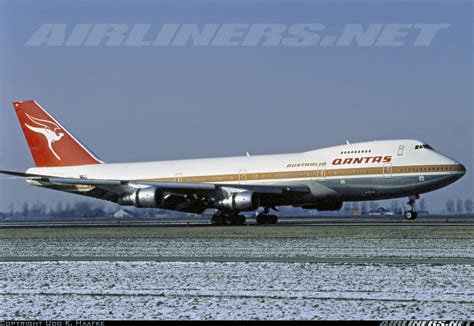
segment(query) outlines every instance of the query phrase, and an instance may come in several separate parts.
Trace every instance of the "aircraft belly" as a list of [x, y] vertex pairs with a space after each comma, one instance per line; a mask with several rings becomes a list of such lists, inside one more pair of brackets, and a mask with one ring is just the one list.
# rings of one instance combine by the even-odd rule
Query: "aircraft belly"
[[450, 182], [445, 175], [422, 175], [400, 176], [392, 175], [389, 179], [383, 176], [377, 177], [368, 177], [329, 179], [324, 182], [327, 186], [339, 194], [345, 201], [386, 199], [390, 198], [408, 196], [414, 194], [419, 194], [435, 190], [444, 186]]

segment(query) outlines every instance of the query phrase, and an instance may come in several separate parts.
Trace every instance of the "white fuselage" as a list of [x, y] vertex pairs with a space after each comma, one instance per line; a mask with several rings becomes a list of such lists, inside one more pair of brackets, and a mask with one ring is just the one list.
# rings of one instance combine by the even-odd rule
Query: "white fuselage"
[[345, 200], [358, 200], [396, 197], [427, 192], [444, 186], [455, 181], [465, 173], [465, 169], [460, 163], [429, 148], [417, 148], [424, 144], [418, 140], [395, 140], [364, 142], [331, 147], [300, 153], [182, 160], [134, 163], [109, 163], [64, 167], [30, 168], [27, 173], [64, 177], [98, 179], [164, 181], [179, 182], [241, 184], [286, 184], [291, 183], [311, 185], [316, 184], [333, 189]]

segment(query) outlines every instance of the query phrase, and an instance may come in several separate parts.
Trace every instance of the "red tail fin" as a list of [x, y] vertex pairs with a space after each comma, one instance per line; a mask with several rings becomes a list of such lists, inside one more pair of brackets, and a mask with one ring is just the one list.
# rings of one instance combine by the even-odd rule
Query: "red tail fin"
[[38, 104], [34, 101], [19, 101], [13, 103], [17, 115], [24, 134], [37, 167], [49, 167], [94, 164], [103, 163], [98, 158], [63, 127]]

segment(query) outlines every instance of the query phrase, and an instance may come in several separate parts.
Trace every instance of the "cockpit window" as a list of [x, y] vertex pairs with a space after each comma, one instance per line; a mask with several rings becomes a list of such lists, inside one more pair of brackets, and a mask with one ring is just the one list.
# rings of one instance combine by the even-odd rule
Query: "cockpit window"
[[434, 150], [430, 145], [426, 144], [421, 144], [423, 145], [417, 145], [415, 146], [415, 150], [421, 149], [426, 148], [424, 149], [429, 149]]

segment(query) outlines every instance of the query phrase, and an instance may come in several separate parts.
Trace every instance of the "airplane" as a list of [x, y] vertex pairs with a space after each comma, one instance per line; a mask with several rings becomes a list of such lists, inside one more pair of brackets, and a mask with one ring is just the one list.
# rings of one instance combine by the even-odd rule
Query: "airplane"
[[409, 197], [404, 214], [406, 219], [413, 220], [417, 217], [415, 202], [422, 194], [444, 187], [461, 178], [466, 172], [465, 167], [459, 162], [440, 153], [422, 141], [403, 139], [350, 143], [298, 153], [231, 157], [130, 163], [106, 163], [99, 158], [33, 100], [12, 102], [36, 166], [22, 172], [1, 170], [1, 173], [25, 179], [31, 185], [92, 197], [124, 205], [147, 208], [156, 208], [200, 214], [209, 209], [215, 210], [210, 222], [215, 225], [243, 225], [246, 219], [242, 212], [256, 212], [257, 224], [275, 224], [278, 217], [270, 212], [280, 206], [291, 206], [322, 211], [339, 211], [345, 201], [365, 201]]

